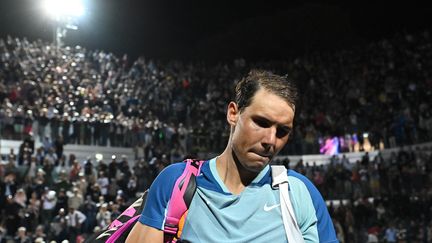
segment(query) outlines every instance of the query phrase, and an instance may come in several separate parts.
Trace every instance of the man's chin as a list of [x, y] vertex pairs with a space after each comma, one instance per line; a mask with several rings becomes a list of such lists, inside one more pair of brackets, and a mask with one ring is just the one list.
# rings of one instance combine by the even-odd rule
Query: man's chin
[[249, 161], [258, 161], [263, 162], [267, 164], [270, 163], [271, 160], [273, 156], [271, 155], [262, 155], [258, 153], [252, 151], [247, 154], [248, 160]]
[[272, 158], [259, 155], [255, 153], [251, 153], [246, 156], [241, 160], [236, 156], [234, 156], [236, 162], [240, 164], [246, 171], [253, 173], [258, 173], [262, 171], [271, 161]]
[[262, 171], [270, 162], [271, 160], [269, 159], [267, 160], [261, 160], [249, 161], [248, 164], [244, 165], [244, 166], [247, 170], [251, 172], [258, 173]]

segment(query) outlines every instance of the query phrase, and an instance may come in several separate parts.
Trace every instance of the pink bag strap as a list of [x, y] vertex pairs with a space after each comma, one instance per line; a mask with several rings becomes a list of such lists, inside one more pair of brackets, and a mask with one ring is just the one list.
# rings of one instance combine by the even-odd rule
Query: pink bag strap
[[186, 166], [181, 176], [177, 179], [173, 189], [170, 201], [169, 200], [167, 215], [165, 220], [164, 231], [167, 237], [171, 243], [173, 237], [177, 236], [178, 226], [180, 219], [187, 210], [194, 195], [196, 188], [196, 184], [195, 177], [199, 175], [202, 165], [204, 161], [188, 159], [186, 161]]

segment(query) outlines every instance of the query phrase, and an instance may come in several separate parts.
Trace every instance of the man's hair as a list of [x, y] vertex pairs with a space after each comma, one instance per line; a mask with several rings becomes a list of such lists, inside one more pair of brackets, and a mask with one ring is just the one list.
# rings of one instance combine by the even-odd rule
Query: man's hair
[[261, 88], [278, 96], [282, 98], [295, 110], [295, 106], [297, 98], [297, 89], [294, 83], [285, 76], [276, 75], [268, 71], [260, 70], [251, 70], [246, 77], [242, 78], [237, 84], [235, 90], [236, 94], [235, 101], [238, 106], [240, 111], [242, 111], [252, 103], [252, 99], [257, 91]]

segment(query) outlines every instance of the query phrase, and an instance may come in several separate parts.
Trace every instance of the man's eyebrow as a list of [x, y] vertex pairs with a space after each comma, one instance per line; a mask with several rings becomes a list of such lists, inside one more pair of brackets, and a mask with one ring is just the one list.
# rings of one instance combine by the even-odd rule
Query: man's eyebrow
[[254, 119], [258, 119], [260, 120], [269, 122], [273, 123], [275, 122], [273, 122], [264, 115], [254, 114], [256, 115], [252, 115], [253, 120]]
[[252, 119], [256, 119], [261, 121], [266, 122], [270, 124], [275, 124], [279, 127], [286, 129], [288, 129], [292, 130], [293, 126], [291, 121], [291, 124], [283, 123], [279, 123], [275, 121], [270, 119], [263, 115], [255, 114], [257, 115], [252, 115]]
[[280, 124], [279, 127], [283, 128], [281, 129], [292, 130], [293, 128], [293, 126], [292, 125], [288, 125]]

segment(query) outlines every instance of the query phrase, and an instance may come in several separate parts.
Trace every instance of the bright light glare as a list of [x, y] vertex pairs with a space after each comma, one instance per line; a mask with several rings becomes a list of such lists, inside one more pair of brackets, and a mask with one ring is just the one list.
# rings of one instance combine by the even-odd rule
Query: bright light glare
[[83, 15], [84, 13], [84, 6], [81, 0], [45, 0], [44, 3], [44, 8], [47, 13], [52, 17], [54, 18], [65, 17], [79, 17]]

